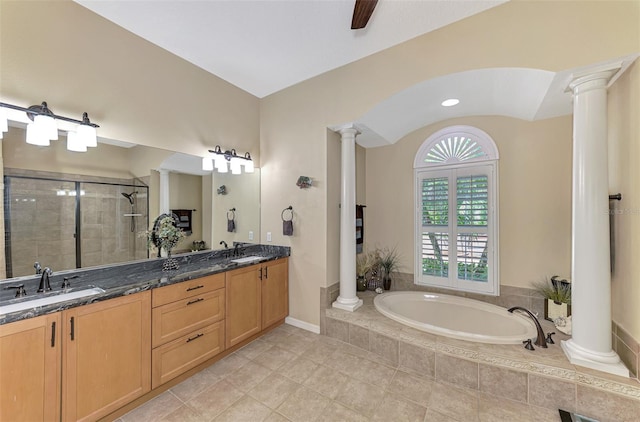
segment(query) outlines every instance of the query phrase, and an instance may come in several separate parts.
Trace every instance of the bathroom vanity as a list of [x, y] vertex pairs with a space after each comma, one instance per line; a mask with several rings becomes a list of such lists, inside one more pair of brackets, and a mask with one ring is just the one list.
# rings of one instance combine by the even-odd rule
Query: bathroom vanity
[[[82, 275], [105, 292], [91, 297], [0, 315], [0, 420], [58, 421], [93, 421], [110, 415], [134, 401], [138, 404], [155, 396], [198, 370], [211, 364], [283, 322], [288, 313], [288, 248], [260, 250], [256, 244], [252, 253], [256, 259], [236, 263], [229, 257], [218, 257], [215, 252], [179, 257], [182, 269], [167, 274], [157, 270], [149, 271], [150, 264], [162, 265], [162, 259], [145, 261], [137, 276], [129, 275], [129, 280], [138, 278], [138, 284], [119, 285], [111, 279], [101, 282], [98, 274]], [[134, 271], [134, 263], [119, 267]], [[103, 274], [111, 275], [113, 267], [108, 267]], [[0, 309], [8, 303], [0, 300]], [[0, 282], [5, 287], [11, 280]]]

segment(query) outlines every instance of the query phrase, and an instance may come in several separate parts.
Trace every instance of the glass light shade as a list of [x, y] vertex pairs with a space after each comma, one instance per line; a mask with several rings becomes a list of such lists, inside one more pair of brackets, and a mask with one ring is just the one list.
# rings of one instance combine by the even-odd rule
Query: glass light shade
[[237, 175], [242, 173], [241, 168], [240, 158], [232, 158], [230, 162], [230, 166], [232, 174], [236, 174]]
[[77, 126], [77, 133], [81, 141], [88, 147], [97, 147], [97, 136], [95, 127], [83, 124]]
[[50, 116], [44, 115], [36, 115], [34, 118], [34, 123], [41, 128], [42, 134], [50, 140], [58, 140], [58, 130], [57, 125], [54, 118]]
[[86, 144], [80, 139], [79, 135], [75, 132], [72, 131], [67, 133], [67, 150], [77, 152], [86, 152], [87, 148]]
[[209, 157], [203, 157], [202, 160], [202, 170], [205, 171], [213, 171], [214, 167], [213, 163], [213, 159]]
[[248, 160], [246, 160], [244, 164], [246, 173], [254, 173], [254, 164], [252, 160], [250, 159]]
[[49, 138], [42, 132], [42, 127], [34, 122], [27, 125], [26, 136], [26, 142], [33, 145], [40, 146], [49, 146], [50, 142]]
[[215, 158], [215, 167], [217, 171], [221, 173], [225, 173], [228, 172], [228, 167], [226, 159], [221, 155], [217, 155]]

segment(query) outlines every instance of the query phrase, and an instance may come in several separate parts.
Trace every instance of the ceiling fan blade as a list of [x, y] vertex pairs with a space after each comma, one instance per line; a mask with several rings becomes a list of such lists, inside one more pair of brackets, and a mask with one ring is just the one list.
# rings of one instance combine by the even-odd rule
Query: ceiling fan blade
[[355, 3], [351, 27], [351, 29], [360, 29], [365, 28], [377, 4], [378, 0], [356, 0]]

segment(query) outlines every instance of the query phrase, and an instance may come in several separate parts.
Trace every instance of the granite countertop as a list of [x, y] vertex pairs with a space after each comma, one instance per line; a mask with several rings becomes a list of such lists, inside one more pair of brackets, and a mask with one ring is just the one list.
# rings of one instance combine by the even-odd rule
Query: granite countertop
[[[233, 250], [202, 251], [177, 255], [172, 257], [178, 261], [179, 269], [163, 272], [164, 257], [133, 262], [57, 272], [50, 276], [52, 291], [45, 293], [36, 293], [40, 282], [40, 275], [20, 277], [0, 281], [0, 311], [5, 306], [58, 295], [62, 293], [70, 293], [99, 286], [104, 292], [93, 295], [7, 313], [0, 314], [0, 325], [56, 312], [75, 307], [144, 291], [185, 281], [290, 256], [290, 247], [250, 244], [238, 249], [240, 256], [233, 256]], [[15, 299], [15, 289], [6, 290], [6, 287], [23, 284], [28, 296]], [[241, 263], [232, 262], [233, 259], [257, 255], [261, 258], [249, 262]], [[76, 277], [69, 280], [72, 286], [64, 291], [60, 287], [65, 277]]]

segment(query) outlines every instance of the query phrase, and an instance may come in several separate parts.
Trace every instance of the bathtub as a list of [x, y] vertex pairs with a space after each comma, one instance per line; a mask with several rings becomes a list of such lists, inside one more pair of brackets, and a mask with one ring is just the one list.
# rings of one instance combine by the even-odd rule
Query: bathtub
[[516, 313], [510, 313], [504, 308], [476, 300], [449, 295], [425, 292], [409, 291], [400, 291], [381, 294], [375, 297], [374, 302], [375, 308], [384, 315], [394, 320], [411, 327], [434, 334], [467, 341], [497, 344], [518, 344], [527, 339], [536, 337], [537, 333], [535, 326], [531, 320]]

